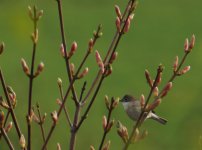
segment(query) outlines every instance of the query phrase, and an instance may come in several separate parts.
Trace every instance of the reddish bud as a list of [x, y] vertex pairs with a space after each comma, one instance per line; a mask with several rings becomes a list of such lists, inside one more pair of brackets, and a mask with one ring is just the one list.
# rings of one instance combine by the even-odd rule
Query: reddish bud
[[38, 65], [37, 70], [35, 74], [35, 77], [39, 75], [44, 69], [44, 63], [42, 62]]
[[78, 77], [80, 79], [87, 75], [89, 71], [88, 67], [86, 67], [83, 71]]
[[117, 132], [120, 137], [121, 137], [124, 143], [128, 143], [127, 142], [129, 138], [128, 131], [126, 127], [122, 125], [120, 121], [118, 121], [117, 126]]
[[189, 51], [189, 41], [187, 37], [185, 40], [184, 46], [184, 50], [185, 52]]
[[118, 5], [115, 5], [115, 10], [117, 17], [119, 17], [120, 20], [122, 17], [122, 15], [120, 9]]
[[105, 77], [109, 76], [109, 74], [110, 76], [113, 70], [112, 65], [109, 64], [106, 69]]
[[92, 51], [94, 45], [94, 43], [93, 39], [90, 39], [88, 45], [89, 52], [93, 52]]
[[153, 86], [153, 82], [151, 78], [150, 74], [148, 70], [145, 70], [145, 75], [147, 82], [151, 88]]
[[107, 132], [110, 131], [110, 130], [114, 124], [115, 122], [115, 120], [114, 120], [110, 121], [110, 122], [107, 127]]
[[123, 32], [126, 33], [128, 32], [130, 28], [131, 20], [132, 19], [128, 18], [125, 25]]
[[14, 123], [10, 122], [9, 123], [5, 129], [5, 130], [7, 133], [12, 129], [13, 125], [13, 124]]
[[30, 72], [29, 68], [25, 60], [23, 58], [21, 60], [21, 64], [24, 72], [27, 76], [28, 74], [29, 76]]
[[118, 52], [114, 52], [109, 62], [111, 64], [116, 60], [118, 56]]
[[192, 50], [190, 49], [193, 49], [195, 45], [195, 35], [193, 33], [189, 47], [190, 51]]
[[116, 20], [116, 27], [118, 32], [121, 32], [121, 22], [119, 17], [117, 17]]
[[96, 61], [100, 69], [102, 74], [104, 73], [105, 69], [103, 62], [100, 55], [98, 51], [96, 49], [96, 54], [95, 52], [96, 56]]
[[155, 100], [152, 104], [148, 105], [148, 106], [147, 110], [150, 111], [154, 110], [156, 107], [160, 105], [161, 101], [161, 99], [159, 99]]
[[160, 72], [157, 77], [156, 82], [156, 86], [157, 86], [161, 83], [162, 77], [162, 72]]
[[179, 73], [179, 75], [182, 75], [188, 72], [191, 68], [190, 66], [187, 66], [183, 68]]
[[165, 97], [167, 94], [169, 90], [170, 92], [170, 90], [172, 87], [172, 82], [171, 82], [167, 83], [167, 84], [164, 88], [161, 95], [161, 98]]
[[74, 41], [72, 44], [71, 49], [69, 53], [69, 58], [74, 54], [77, 49], [77, 43]]
[[179, 59], [177, 55], [175, 58], [175, 60], [173, 66], [173, 71], [176, 72], [178, 68], [178, 63]]

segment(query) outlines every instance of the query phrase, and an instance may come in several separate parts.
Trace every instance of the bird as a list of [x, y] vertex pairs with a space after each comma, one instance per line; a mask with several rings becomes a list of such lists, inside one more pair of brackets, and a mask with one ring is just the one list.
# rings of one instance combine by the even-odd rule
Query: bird
[[[142, 111], [142, 107], [140, 102], [141, 101], [132, 96], [128, 94], [127, 94], [119, 101], [121, 102], [123, 106], [125, 111], [131, 120], [132, 119], [133, 121], [137, 121]], [[167, 120], [163, 118], [158, 116], [159, 115], [156, 115], [154, 111], [149, 111], [145, 120], [148, 119], [152, 119], [164, 125], [167, 123]]]

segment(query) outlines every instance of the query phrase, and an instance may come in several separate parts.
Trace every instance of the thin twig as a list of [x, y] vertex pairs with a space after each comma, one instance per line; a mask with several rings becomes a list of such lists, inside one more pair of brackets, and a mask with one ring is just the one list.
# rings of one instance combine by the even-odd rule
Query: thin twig
[[[37, 104], [37, 110], [39, 118], [40, 123], [39, 121], [39, 123], [42, 135], [43, 140], [45, 143], [45, 133], [43, 125], [43, 122], [41, 114], [39, 107], [39, 104]], [[48, 149], [46, 148], [45, 148], [46, 150]]]
[[6, 85], [3, 75], [1, 68], [0, 69], [0, 77], [2, 85], [6, 99], [9, 106], [10, 111], [12, 119], [14, 123], [14, 125], [16, 129], [19, 139], [20, 139], [20, 138], [22, 134], [17, 121], [13, 108], [8, 95], [7, 88], [6, 90]]
[[10, 150], [14, 150], [14, 148], [7, 134], [8, 133], [6, 133], [4, 128], [2, 128], [0, 129], [3, 136], [10, 149]]
[[79, 100], [79, 102], [81, 102], [83, 97], [84, 91], [85, 91], [87, 82], [85, 81], [82, 88]]
[[[67, 121], [71, 129], [72, 126], [72, 123], [68, 112], [66, 106], [63, 107]], [[60, 85], [59, 88], [61, 99], [62, 101], [64, 99], [62, 87]]]

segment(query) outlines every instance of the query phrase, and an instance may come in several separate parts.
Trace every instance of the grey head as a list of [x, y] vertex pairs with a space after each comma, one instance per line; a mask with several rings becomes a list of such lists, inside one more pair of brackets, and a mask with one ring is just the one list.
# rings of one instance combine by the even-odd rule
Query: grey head
[[136, 100], [136, 98], [128, 94], [127, 94], [119, 101], [123, 103], [126, 102], [130, 102]]

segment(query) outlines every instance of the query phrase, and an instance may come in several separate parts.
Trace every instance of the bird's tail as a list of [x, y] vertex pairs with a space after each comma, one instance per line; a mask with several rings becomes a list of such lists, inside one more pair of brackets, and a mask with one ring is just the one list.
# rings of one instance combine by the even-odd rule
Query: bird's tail
[[157, 114], [152, 113], [151, 119], [152, 119], [159, 122], [160, 123], [164, 125], [167, 123], [167, 120], [163, 118], [156, 115]]

